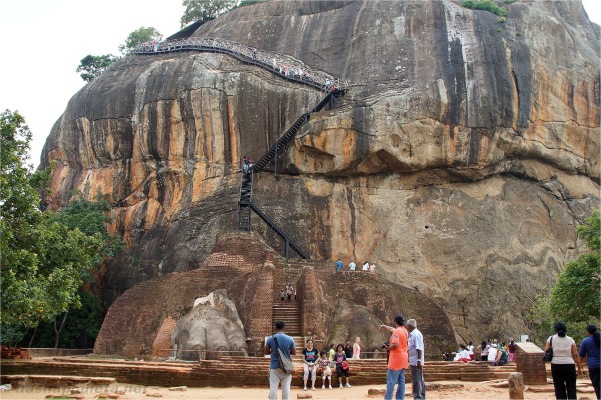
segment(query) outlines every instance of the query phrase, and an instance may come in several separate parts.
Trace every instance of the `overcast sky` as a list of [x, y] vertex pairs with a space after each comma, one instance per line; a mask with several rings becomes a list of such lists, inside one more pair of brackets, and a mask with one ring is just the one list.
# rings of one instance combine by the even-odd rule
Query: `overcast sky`
[[[123, 43], [129, 33], [143, 26], [157, 28], [166, 38], [180, 29], [179, 21], [184, 9], [181, 0], [162, 1], [150, 0], [104, 0], [100, 1], [62, 0], [2, 0], [0, 6], [0, 35], [3, 39], [3, 56], [0, 62], [0, 76], [2, 80], [0, 88], [0, 110], [18, 110], [25, 118], [33, 134], [31, 162], [38, 165], [44, 143], [54, 123], [64, 111], [68, 101], [85, 83], [75, 71], [81, 59], [87, 55], [118, 54], [118, 45]], [[601, 0], [582, 0], [590, 19], [601, 25]]]

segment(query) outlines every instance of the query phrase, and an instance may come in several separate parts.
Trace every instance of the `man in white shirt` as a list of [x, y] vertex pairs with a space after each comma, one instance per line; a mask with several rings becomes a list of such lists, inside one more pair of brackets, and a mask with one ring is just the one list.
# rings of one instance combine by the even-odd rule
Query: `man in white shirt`
[[425, 384], [423, 375], [424, 355], [424, 349], [423, 336], [417, 328], [416, 319], [409, 319], [406, 324], [409, 332], [408, 350], [410, 371], [411, 370], [413, 399], [417, 400], [420, 399], [425, 399]]

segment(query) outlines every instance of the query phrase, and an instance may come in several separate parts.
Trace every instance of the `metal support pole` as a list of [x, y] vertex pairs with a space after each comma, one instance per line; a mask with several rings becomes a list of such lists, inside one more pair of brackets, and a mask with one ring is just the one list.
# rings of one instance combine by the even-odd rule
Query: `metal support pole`
[[279, 180], [280, 178], [278, 170], [278, 147], [276, 142], [275, 153], [274, 163], [275, 175], [276, 179]]

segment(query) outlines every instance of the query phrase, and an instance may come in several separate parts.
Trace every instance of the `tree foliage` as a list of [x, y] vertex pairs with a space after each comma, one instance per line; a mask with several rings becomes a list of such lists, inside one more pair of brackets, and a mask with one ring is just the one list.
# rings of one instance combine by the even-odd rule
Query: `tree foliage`
[[507, 10], [491, 0], [466, 0], [461, 3], [461, 6], [472, 9], [489, 11], [501, 17], [507, 17]]
[[238, 0], [183, 0], [183, 5], [185, 9], [184, 14], [181, 19], [181, 26], [183, 27], [190, 23], [198, 21], [205, 22], [211, 20], [228, 11], [236, 7], [238, 3]]
[[88, 223], [90, 219], [80, 224], [70, 223], [70, 219], [51, 211], [40, 211], [40, 195], [38, 191], [49, 178], [50, 170], [33, 172], [27, 161], [31, 134], [20, 114], [6, 110], [1, 116], [0, 159], [0, 203], [2, 210], [0, 221], [0, 262], [2, 267], [0, 278], [0, 316], [3, 324], [26, 328], [35, 327], [42, 321], [50, 320], [59, 314], [80, 306], [79, 288], [90, 277], [89, 272], [98, 265], [99, 255], [107, 245], [107, 237], [97, 232], [83, 232], [78, 227]]
[[536, 332], [532, 335], [542, 343], [552, 331], [553, 324], [560, 320], [566, 323], [571, 335], [576, 338], [581, 338], [584, 334], [584, 328], [587, 323], [599, 323], [599, 311], [601, 307], [601, 299], [599, 292], [601, 285], [601, 263], [599, 251], [600, 235], [601, 237], [599, 212], [595, 211], [591, 217], [587, 219], [585, 224], [577, 228], [579, 237], [583, 239], [587, 246], [593, 252], [583, 254], [568, 263], [560, 274], [556, 283], [549, 291], [538, 295], [537, 300], [529, 315], [529, 321]]
[[99, 76], [113, 63], [119, 59], [111, 54], [107, 54], [99, 56], [88, 55], [80, 60], [80, 64], [75, 71], [79, 73], [81, 72], [80, 76], [84, 81], [89, 82]]
[[122, 54], [127, 55], [132, 54], [133, 50], [140, 44], [151, 41], [161, 41], [163, 37], [161, 33], [157, 29], [153, 27], [140, 27], [140, 28], [130, 33], [126, 39], [124, 44], [119, 45], [119, 49]]

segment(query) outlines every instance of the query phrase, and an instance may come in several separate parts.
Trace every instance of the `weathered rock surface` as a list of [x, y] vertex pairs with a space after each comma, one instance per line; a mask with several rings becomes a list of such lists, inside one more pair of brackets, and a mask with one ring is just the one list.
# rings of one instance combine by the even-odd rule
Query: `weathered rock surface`
[[[224, 38], [265, 50], [288, 54], [312, 66], [352, 82], [341, 108], [314, 115], [287, 153], [279, 159], [281, 181], [266, 172], [256, 177], [253, 198], [316, 259], [374, 260], [385, 279], [417, 289], [445, 310], [460, 340], [525, 332], [524, 316], [538, 290], [550, 284], [579, 247], [574, 227], [599, 206], [600, 28], [588, 20], [579, 1], [521, 2], [505, 5], [510, 13], [503, 24], [491, 13], [466, 9], [451, 0], [421, 1], [275, 1], [238, 9], [202, 26], [194, 35]], [[134, 284], [169, 272], [190, 270], [199, 266], [209, 253], [219, 232], [235, 229], [240, 160], [247, 153], [257, 160], [285, 127], [316, 102], [317, 92], [282, 80], [254, 67], [243, 65], [225, 55], [176, 53], [164, 55], [128, 57], [77, 92], [50, 134], [44, 150], [42, 166], [59, 159], [53, 178], [51, 203], [62, 207], [76, 189], [90, 200], [101, 194], [114, 203], [112, 229], [127, 239], [132, 252], [109, 268], [103, 284], [107, 304]]]

